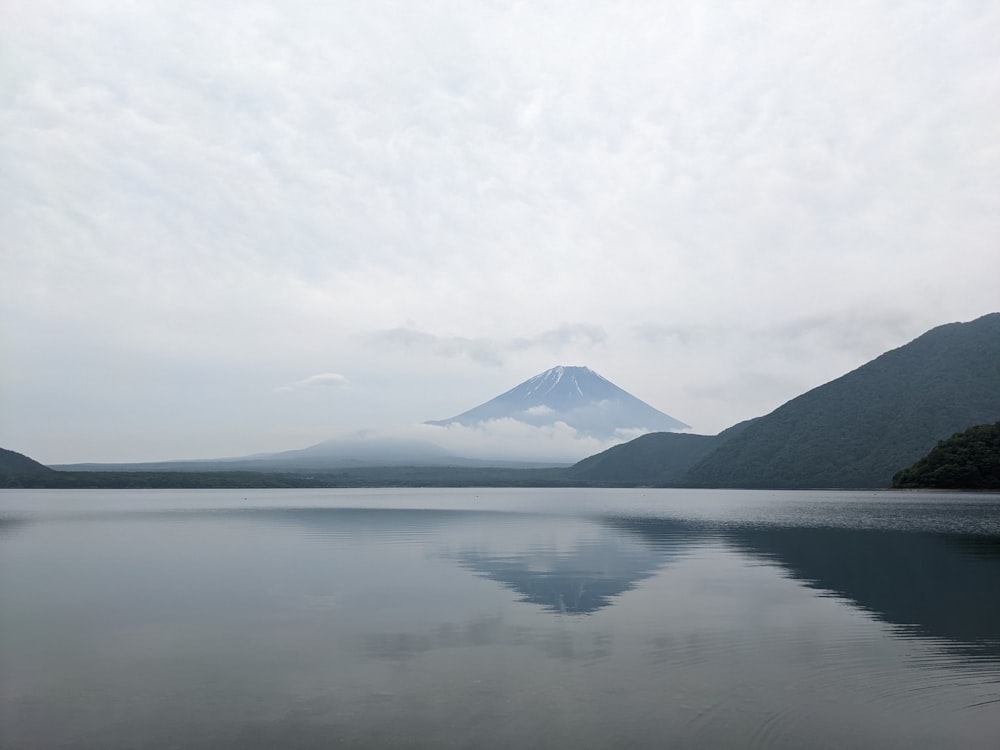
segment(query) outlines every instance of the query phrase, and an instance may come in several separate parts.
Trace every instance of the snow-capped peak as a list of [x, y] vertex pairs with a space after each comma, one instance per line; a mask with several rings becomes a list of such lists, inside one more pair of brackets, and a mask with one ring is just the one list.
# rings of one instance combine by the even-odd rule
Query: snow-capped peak
[[648, 405], [585, 366], [564, 366], [560, 365], [538, 374], [503, 394], [475, 408], [449, 419], [429, 422], [438, 425], [457, 423], [469, 426], [499, 419], [513, 419], [538, 426], [563, 422], [583, 433], [610, 437], [622, 430], [660, 431], [688, 429], [687, 425]]

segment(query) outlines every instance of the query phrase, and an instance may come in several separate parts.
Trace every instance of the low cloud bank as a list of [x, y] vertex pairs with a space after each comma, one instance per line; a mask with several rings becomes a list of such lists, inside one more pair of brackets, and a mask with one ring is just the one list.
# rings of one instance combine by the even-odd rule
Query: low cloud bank
[[499, 419], [471, 427], [454, 423], [444, 426], [420, 424], [400, 426], [378, 431], [381, 437], [401, 438], [430, 441], [459, 457], [489, 460], [573, 463], [637, 436], [641, 432], [628, 431], [611, 440], [602, 440], [581, 434], [563, 422], [542, 426], [534, 426], [512, 419]]

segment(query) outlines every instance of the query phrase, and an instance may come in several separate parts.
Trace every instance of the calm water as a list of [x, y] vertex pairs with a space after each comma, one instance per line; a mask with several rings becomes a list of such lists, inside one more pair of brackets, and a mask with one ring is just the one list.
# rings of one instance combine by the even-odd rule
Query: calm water
[[129, 748], [526, 747], [997, 748], [1000, 730], [1000, 496], [617, 490], [421, 490], [165, 491], [0, 491], [0, 748]]

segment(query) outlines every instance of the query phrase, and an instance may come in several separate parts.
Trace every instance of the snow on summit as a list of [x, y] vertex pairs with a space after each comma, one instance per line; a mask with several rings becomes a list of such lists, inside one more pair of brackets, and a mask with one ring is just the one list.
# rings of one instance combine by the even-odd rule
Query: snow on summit
[[474, 426], [496, 420], [511, 419], [535, 426], [553, 425], [561, 421], [584, 435], [605, 439], [610, 439], [627, 432], [677, 431], [689, 429], [688, 425], [658, 410], [627, 392], [585, 366], [557, 366], [535, 376], [504, 393], [474, 408], [447, 419], [430, 421], [431, 425], [445, 426], [456, 423], [466, 426]]

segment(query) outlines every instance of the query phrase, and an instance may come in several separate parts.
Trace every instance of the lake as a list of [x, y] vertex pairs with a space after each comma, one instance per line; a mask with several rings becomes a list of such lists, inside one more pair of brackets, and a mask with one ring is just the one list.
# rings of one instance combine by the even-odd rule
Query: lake
[[0, 745], [4, 750], [156, 748], [575, 748], [997, 748], [1000, 722], [1000, 495], [572, 489], [387, 489], [383, 490], [137, 491], [0, 491]]

